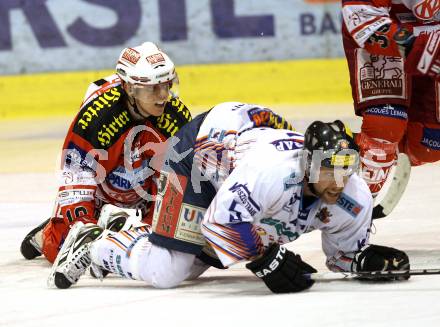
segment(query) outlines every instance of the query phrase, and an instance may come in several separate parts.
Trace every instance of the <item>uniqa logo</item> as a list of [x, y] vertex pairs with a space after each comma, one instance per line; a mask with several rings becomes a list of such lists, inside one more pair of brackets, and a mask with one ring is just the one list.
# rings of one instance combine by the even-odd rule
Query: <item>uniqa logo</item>
[[440, 0], [423, 0], [416, 4], [413, 8], [414, 15], [418, 18], [424, 20], [432, 19], [439, 11], [440, 9]]
[[112, 88], [107, 91], [100, 96], [96, 98], [93, 102], [88, 104], [86, 109], [83, 113], [81, 117], [78, 122], [83, 130], [84, 130], [88, 127], [90, 122], [92, 121], [94, 117], [98, 117], [99, 111], [104, 108], [111, 108], [112, 104], [119, 100], [121, 94], [117, 88]]
[[189, 207], [184, 207], [184, 211], [183, 215], [184, 219], [188, 222], [193, 222], [193, 221], [198, 224], [203, 220], [204, 214], [202, 211]]

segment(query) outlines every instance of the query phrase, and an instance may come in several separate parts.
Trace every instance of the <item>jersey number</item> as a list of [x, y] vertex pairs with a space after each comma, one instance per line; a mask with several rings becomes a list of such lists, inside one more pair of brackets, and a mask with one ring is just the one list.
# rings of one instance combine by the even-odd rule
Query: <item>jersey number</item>
[[73, 212], [73, 216], [71, 209], [66, 210], [66, 217], [68, 218], [69, 222], [72, 222], [77, 219], [88, 214], [88, 212], [86, 208], [82, 206], [78, 206], [80, 207], [76, 207]]

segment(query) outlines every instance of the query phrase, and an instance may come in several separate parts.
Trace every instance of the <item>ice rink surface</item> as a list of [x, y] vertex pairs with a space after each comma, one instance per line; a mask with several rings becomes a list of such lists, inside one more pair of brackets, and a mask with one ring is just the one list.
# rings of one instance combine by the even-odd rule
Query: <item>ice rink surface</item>
[[[417, 276], [403, 282], [374, 282], [345, 281], [316, 283], [310, 290], [299, 294], [279, 295], [271, 294], [264, 284], [241, 265], [224, 271], [212, 268], [198, 279], [171, 290], [156, 290], [141, 282], [126, 280], [110, 275], [102, 283], [86, 275], [73, 288], [65, 290], [47, 289], [46, 282], [51, 266], [42, 258], [27, 262], [19, 253], [20, 242], [27, 232], [50, 215], [56, 190], [56, 178], [51, 169], [55, 164], [55, 152], [50, 151], [42, 157], [25, 155], [49, 148], [57, 149], [61, 144], [64, 126], [58, 125], [45, 134], [28, 131], [19, 137], [0, 133], [2, 164], [0, 174], [0, 326], [161, 326], [299, 326], [440, 326], [440, 276]], [[400, 203], [390, 216], [375, 222], [375, 233], [371, 237], [372, 243], [392, 246], [406, 250], [410, 257], [412, 268], [440, 268], [440, 168], [438, 164], [414, 168], [409, 185]], [[326, 271], [320, 241], [320, 233], [316, 231], [305, 235], [288, 246], [320, 271]], [[8, 145], [32, 144], [32, 149], [23, 148], [14, 158], [6, 157]], [[299, 126], [305, 126], [307, 122], [299, 122]], [[32, 166], [27, 171], [21, 167]]]

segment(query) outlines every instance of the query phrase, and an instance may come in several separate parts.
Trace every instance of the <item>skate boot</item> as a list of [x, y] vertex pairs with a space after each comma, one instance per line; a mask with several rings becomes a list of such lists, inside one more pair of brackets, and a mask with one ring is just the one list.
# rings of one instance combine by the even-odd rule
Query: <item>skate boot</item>
[[[125, 209], [109, 204], [105, 204], [102, 209], [97, 223], [101, 228], [113, 232], [117, 232], [128, 229], [132, 227], [132, 222], [133, 218], [128, 222], [127, 222], [130, 217], [129, 211], [135, 213], [135, 209]], [[105, 277], [109, 274], [109, 271], [98, 267], [94, 266], [90, 268], [90, 274], [92, 277], [101, 279]], [[138, 220], [140, 221], [140, 217]]]
[[49, 222], [51, 218], [49, 218], [28, 233], [23, 240], [20, 247], [20, 251], [24, 258], [28, 260], [31, 260], [37, 257], [42, 255], [42, 231]]
[[122, 212], [110, 215], [105, 223], [105, 229], [109, 230], [113, 232], [120, 232], [126, 223], [129, 216], [126, 212], [122, 211]]
[[[92, 263], [91, 262], [89, 247], [103, 232], [102, 228], [94, 224], [85, 224], [81, 222], [77, 222], [71, 229], [55, 261], [50, 275], [48, 279], [48, 286], [51, 287], [54, 285], [58, 288], [65, 289], [76, 283]], [[94, 273], [100, 273], [97, 269]]]
[[143, 224], [141, 221], [142, 217], [141, 216], [136, 209], [121, 208], [111, 204], [105, 204], [102, 209], [97, 224], [104, 229], [109, 230], [113, 232], [118, 232], [122, 230], [126, 230]]

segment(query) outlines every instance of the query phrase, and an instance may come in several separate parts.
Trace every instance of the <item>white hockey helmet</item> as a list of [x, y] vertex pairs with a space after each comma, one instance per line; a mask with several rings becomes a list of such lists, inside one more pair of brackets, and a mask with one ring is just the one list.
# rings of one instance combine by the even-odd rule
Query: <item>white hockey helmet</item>
[[139, 46], [131, 48], [127, 48], [123, 49], [119, 57], [116, 67], [116, 71], [120, 78], [127, 83], [141, 85], [154, 85], [169, 82], [173, 82], [177, 77], [174, 64], [169, 57], [152, 42], [145, 42]]

